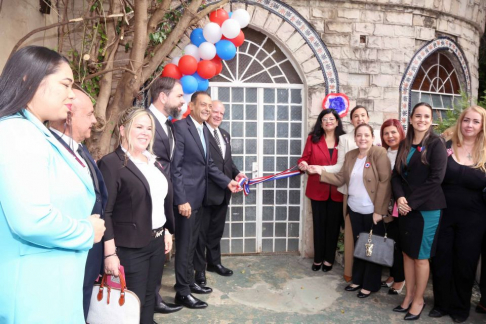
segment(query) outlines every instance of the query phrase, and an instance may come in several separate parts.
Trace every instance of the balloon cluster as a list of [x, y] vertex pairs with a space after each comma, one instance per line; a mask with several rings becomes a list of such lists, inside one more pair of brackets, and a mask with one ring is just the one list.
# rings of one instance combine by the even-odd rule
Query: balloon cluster
[[[239, 9], [229, 13], [223, 9], [219, 9], [210, 13], [209, 17], [210, 23], [206, 24], [203, 28], [197, 28], [193, 30], [190, 36], [191, 43], [186, 46], [183, 51], [183, 56], [174, 58], [171, 63], [167, 64], [164, 68], [161, 75], [163, 77], [171, 77], [180, 80], [183, 88], [185, 102], [189, 102], [192, 94], [197, 91], [206, 91], [209, 86], [209, 80], [220, 73], [223, 69], [222, 60], [230, 60], [234, 58], [236, 54], [236, 48], [242, 45], [244, 41], [244, 35], [241, 29], [246, 27], [249, 23], [250, 17], [249, 13], [243, 9]], [[185, 104], [183, 110], [184, 117], [188, 114], [188, 110]]]

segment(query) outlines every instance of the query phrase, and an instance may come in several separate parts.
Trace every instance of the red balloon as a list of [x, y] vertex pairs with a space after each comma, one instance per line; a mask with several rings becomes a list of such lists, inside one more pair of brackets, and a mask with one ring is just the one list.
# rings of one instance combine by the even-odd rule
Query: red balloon
[[214, 64], [209, 60], [203, 60], [198, 63], [197, 69], [197, 73], [204, 79], [209, 79], [215, 76], [216, 72], [216, 68]]
[[168, 63], [164, 68], [162, 72], [161, 77], [170, 77], [175, 79], [179, 79], [182, 77], [182, 73], [180, 72], [178, 66], [172, 63]]
[[221, 60], [216, 54], [216, 57], [211, 60], [216, 69], [216, 71], [215, 75], [216, 75], [220, 74], [223, 68], [223, 65]]
[[191, 75], [195, 73], [197, 69], [198, 65], [197, 61], [193, 56], [189, 55], [185, 55], [180, 58], [178, 65], [179, 70], [182, 74], [187, 75]]
[[229, 19], [229, 16], [225, 9], [219, 9], [212, 12], [211, 12], [209, 17], [210, 21], [216, 23], [220, 26], [222, 25], [225, 20]]
[[190, 115], [191, 111], [189, 107], [187, 107], [187, 109], [185, 113], [183, 114], [182, 118], [185, 118]]
[[240, 30], [240, 32], [238, 36], [232, 39], [229, 39], [224, 36], [222, 36], [222, 39], [228, 40], [234, 44], [237, 47], [241, 46], [244, 42], [245, 39], [243, 31]]

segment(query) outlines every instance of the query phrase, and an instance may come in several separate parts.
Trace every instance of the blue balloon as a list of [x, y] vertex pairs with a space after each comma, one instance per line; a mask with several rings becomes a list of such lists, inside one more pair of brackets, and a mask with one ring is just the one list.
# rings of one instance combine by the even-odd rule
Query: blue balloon
[[209, 80], [202, 78], [196, 71], [192, 76], [197, 80], [198, 84], [197, 91], [205, 91], [208, 89], [209, 85]]
[[206, 40], [203, 35], [203, 29], [201, 28], [197, 28], [193, 30], [190, 36], [190, 39], [193, 44], [198, 47], [199, 47], [199, 45], [206, 41]]
[[187, 76], [183, 76], [180, 80], [181, 83], [183, 88], [183, 92], [186, 94], [191, 94], [196, 91], [198, 87], [198, 84], [197, 79], [190, 75], [185, 75]]
[[231, 12], [228, 13], [229, 17], [230, 18], [231, 18], [233, 13]]
[[234, 44], [228, 40], [221, 40], [215, 44], [216, 48], [217, 55], [223, 60], [230, 60], [234, 58], [236, 54], [236, 48]]

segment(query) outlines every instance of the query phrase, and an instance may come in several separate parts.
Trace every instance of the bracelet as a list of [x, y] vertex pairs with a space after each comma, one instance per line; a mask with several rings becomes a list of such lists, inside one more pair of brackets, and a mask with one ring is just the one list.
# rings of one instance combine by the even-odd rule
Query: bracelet
[[115, 253], [108, 255], [103, 258], [106, 259], [109, 257], [113, 256], [117, 256], [117, 254]]

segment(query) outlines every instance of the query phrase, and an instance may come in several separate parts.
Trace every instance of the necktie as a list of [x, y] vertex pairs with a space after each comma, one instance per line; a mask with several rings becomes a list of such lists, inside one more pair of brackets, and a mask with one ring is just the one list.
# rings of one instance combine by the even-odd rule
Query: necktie
[[82, 149], [82, 145], [78, 145], [77, 153], [84, 159], [89, 169], [91, 178], [93, 182], [93, 184], [97, 191], [99, 191], [99, 185], [97, 176], [94, 168], [90, 160], [87, 156], [83, 148]]
[[172, 129], [172, 124], [170, 120], [168, 118], [166, 121], [168, 136], [169, 140], [170, 156], [171, 158], [172, 156], [174, 145], [174, 139]]
[[199, 134], [202, 144], [205, 156], [206, 156], [206, 145], [204, 136], [203, 132], [203, 128], [204, 126], [200, 127], [197, 128], [197, 129], [199, 133]]
[[214, 137], [221, 153], [223, 155], [221, 144], [218, 134], [217, 130], [215, 128], [214, 133]]

